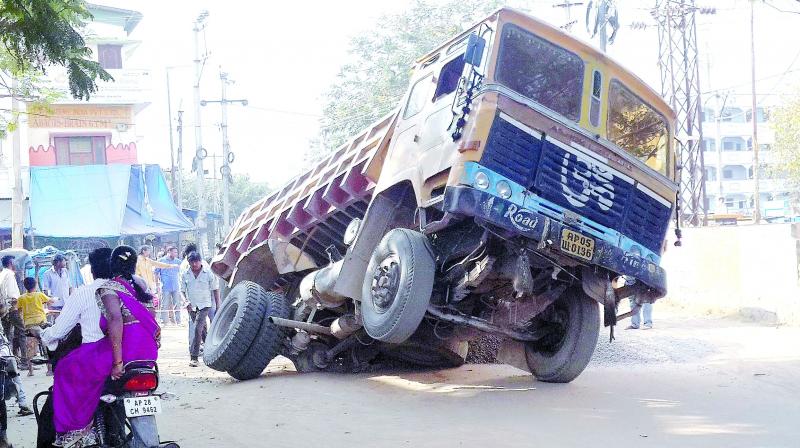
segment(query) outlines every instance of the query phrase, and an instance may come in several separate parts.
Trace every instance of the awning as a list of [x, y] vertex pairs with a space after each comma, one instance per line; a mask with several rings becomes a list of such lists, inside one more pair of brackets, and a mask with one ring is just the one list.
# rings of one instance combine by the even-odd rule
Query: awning
[[29, 221], [26, 226], [36, 235], [55, 237], [112, 237], [126, 235], [159, 234], [193, 230], [193, 224], [182, 215], [173, 202], [160, 167], [156, 165], [121, 165], [108, 165], [31, 167], [30, 206]]

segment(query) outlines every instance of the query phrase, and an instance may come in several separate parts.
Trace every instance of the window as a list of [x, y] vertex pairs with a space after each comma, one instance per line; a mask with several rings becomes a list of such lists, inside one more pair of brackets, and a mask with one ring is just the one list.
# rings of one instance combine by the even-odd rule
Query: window
[[508, 24], [503, 27], [499, 52], [496, 79], [502, 84], [532, 100], [560, 114], [573, 121], [579, 121], [582, 96], [584, 64], [580, 57], [512, 24]]
[[607, 127], [608, 140], [638, 158], [652, 168], [666, 175], [668, 171], [668, 134], [666, 122], [663, 116], [658, 113], [626, 88], [618, 80], [612, 80], [610, 85]]
[[744, 180], [748, 179], [748, 170], [744, 166], [738, 165], [732, 165], [723, 167], [723, 180]]
[[[762, 108], [756, 108], [757, 114], [757, 122], [759, 123], [763, 123], [767, 121], [768, 119], [768, 115], [766, 111]], [[746, 115], [746, 121], [748, 122], [752, 122], [752, 109], [748, 109]]]
[[122, 45], [99, 44], [98, 47], [98, 61], [103, 69], [122, 69], [121, 51]]
[[720, 120], [723, 122], [728, 122], [741, 123], [745, 122], [745, 115], [743, 110], [739, 108], [731, 107], [726, 107], [721, 111], [720, 116]]
[[715, 167], [706, 167], [705, 170], [706, 171], [705, 178], [706, 181], [716, 181], [717, 179], [717, 171]]
[[409, 95], [405, 111], [402, 118], [406, 119], [412, 117], [418, 113], [424, 108], [428, 98], [429, 98], [428, 93], [430, 82], [430, 75], [424, 77], [415, 83]]
[[590, 111], [589, 116], [590, 124], [595, 127], [599, 126], [600, 116], [601, 97], [602, 85], [602, 75], [598, 70], [593, 71], [592, 92], [590, 102]]
[[724, 137], [722, 140], [722, 151], [745, 151], [745, 142], [742, 138], [738, 137]]
[[701, 145], [704, 152], [705, 151], [712, 151], [710, 152], [716, 151], [716, 140], [712, 138], [704, 138]]
[[448, 95], [456, 90], [464, 69], [464, 59], [463, 54], [458, 57], [446, 63], [443, 67], [441, 71], [434, 96], [434, 101], [442, 96]]
[[701, 112], [701, 121], [704, 122], [711, 122], [715, 121], [715, 113], [713, 109], [709, 108], [704, 108]]
[[733, 177], [733, 170], [730, 168], [724, 168], [723, 171], [723, 179], [732, 179]]
[[105, 156], [106, 138], [102, 136], [77, 136], [73, 137], [55, 137], [54, 141], [56, 152], [56, 161], [57, 165], [78, 165], [105, 164], [106, 160]]

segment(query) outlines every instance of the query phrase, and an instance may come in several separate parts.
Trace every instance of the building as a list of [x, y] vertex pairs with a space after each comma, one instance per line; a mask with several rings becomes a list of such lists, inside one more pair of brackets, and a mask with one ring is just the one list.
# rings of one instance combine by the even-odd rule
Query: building
[[[705, 108], [703, 112], [703, 140], [702, 144], [705, 169], [706, 207], [710, 214], [721, 215], [730, 214], [752, 216], [754, 209], [754, 195], [755, 189], [752, 136], [753, 126], [752, 108], [727, 103], [723, 109]], [[789, 200], [790, 192], [789, 183], [776, 171], [776, 161], [772, 150], [775, 139], [773, 130], [769, 122], [769, 113], [767, 108], [758, 107], [756, 115], [758, 134], [760, 168], [759, 173], [760, 206], [763, 218], [782, 217], [790, 213]]]
[[139, 43], [129, 37], [141, 19], [143, 14], [135, 11], [90, 4], [88, 8], [94, 19], [85, 29], [85, 39], [101, 66], [114, 78], [114, 82], [98, 82], [98, 91], [93, 94], [88, 102], [76, 100], [69, 95], [66, 69], [57, 66], [48, 71], [49, 85], [63, 94], [46, 108], [27, 105], [26, 110], [27, 119], [22, 122], [22, 148], [28, 148], [22, 156], [23, 165], [38, 166], [138, 163], [136, 124], [136, 115], [149, 104], [151, 76], [148, 71], [130, 66], [129, 60]]
[[[132, 66], [129, 62], [139, 43], [129, 37], [142, 18], [142, 13], [88, 3], [87, 7], [93, 18], [83, 30], [85, 41], [101, 66], [113, 77], [113, 82], [98, 81], [98, 89], [88, 101], [73, 99], [69, 93], [67, 71], [62, 67], [50, 67], [43, 82], [61, 94], [45, 107], [31, 103], [22, 106], [19, 130], [23, 189], [25, 197], [25, 223], [26, 247], [50, 244], [62, 249], [89, 248], [86, 241], [127, 237], [155, 239], [157, 235], [171, 235], [175, 240], [181, 232], [193, 231], [193, 223], [175, 206], [160, 166], [143, 164], [138, 155], [138, 146], [142, 138], [137, 132], [137, 115], [147, 106], [152, 92], [150, 71]], [[0, 158], [0, 233], [3, 248], [10, 243], [12, 171], [10, 151], [5, 150]], [[12, 147], [10, 135], [0, 149]]]

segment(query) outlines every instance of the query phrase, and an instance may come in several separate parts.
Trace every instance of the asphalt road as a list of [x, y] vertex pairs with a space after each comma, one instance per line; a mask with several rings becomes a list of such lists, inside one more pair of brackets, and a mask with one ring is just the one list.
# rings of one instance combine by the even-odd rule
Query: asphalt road
[[[503, 365], [468, 365], [454, 370], [389, 372], [351, 375], [295, 373], [289, 362], [278, 358], [260, 379], [240, 383], [205, 367], [189, 368], [186, 353], [185, 328], [166, 328], [161, 358], [162, 389], [177, 393], [176, 400], [165, 402], [159, 423], [163, 440], [176, 440], [184, 447], [298, 447], [302, 446], [429, 447], [482, 446], [527, 447], [537, 446], [766, 447], [800, 447], [800, 328], [773, 328], [727, 320], [691, 319], [658, 316], [655, 330], [617, 331], [617, 340], [609, 344], [605, 330], [591, 366], [575, 382], [565, 385], [538, 383], [522, 371]], [[11, 417], [9, 435], [17, 447], [35, 447], [35, 422], [32, 417]], [[29, 395], [48, 386], [49, 378], [39, 371], [34, 378], [24, 378]]]

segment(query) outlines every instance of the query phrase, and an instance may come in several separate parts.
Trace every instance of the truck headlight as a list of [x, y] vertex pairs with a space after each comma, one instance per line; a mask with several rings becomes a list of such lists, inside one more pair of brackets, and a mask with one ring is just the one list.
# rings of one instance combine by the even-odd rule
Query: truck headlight
[[497, 192], [501, 198], [505, 199], [509, 199], [512, 195], [513, 192], [509, 183], [504, 180], [500, 180], [496, 185]]
[[354, 241], [358, 233], [359, 227], [360, 229], [361, 219], [356, 218], [351, 221], [347, 227], [343, 236], [343, 243], [348, 246]]
[[480, 189], [484, 189], [484, 190], [488, 188], [490, 183], [489, 178], [487, 174], [481, 171], [479, 171], [475, 176], [475, 186]]

